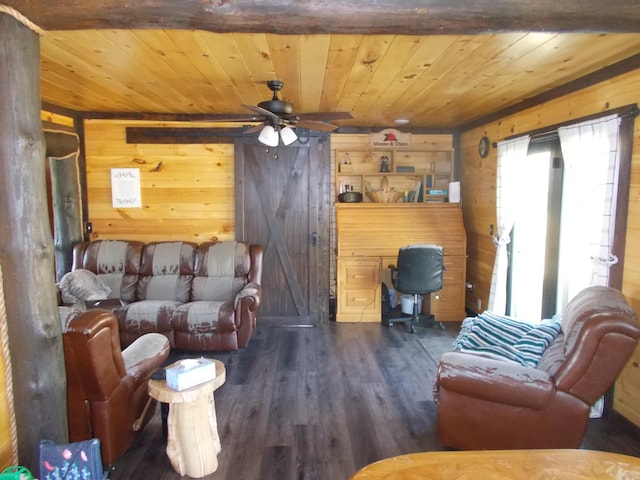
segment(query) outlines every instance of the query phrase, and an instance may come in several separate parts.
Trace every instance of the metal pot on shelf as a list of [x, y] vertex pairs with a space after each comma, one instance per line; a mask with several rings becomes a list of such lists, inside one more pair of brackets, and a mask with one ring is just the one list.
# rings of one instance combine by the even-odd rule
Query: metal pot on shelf
[[361, 192], [351, 191], [340, 193], [338, 197], [339, 202], [344, 203], [355, 203], [362, 202], [363, 196]]

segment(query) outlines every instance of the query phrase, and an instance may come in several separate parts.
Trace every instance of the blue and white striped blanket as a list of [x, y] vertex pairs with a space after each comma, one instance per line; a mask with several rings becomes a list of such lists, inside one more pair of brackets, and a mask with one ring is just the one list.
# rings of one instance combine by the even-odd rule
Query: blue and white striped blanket
[[537, 322], [529, 322], [495, 314], [491, 312], [486, 311], [477, 316], [466, 318], [463, 322], [459, 333], [453, 345], [454, 350], [479, 353], [490, 354], [531, 367], [536, 367], [544, 351], [561, 332], [562, 322], [561, 315], [554, 315], [552, 319], [547, 319]]

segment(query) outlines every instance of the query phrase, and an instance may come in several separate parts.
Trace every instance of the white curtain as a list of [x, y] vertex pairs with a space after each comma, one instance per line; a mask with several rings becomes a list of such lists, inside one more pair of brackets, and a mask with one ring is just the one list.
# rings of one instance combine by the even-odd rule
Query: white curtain
[[515, 139], [498, 143], [497, 173], [496, 186], [497, 232], [494, 237], [494, 243], [497, 249], [492, 278], [488, 306], [488, 310], [498, 314], [504, 314], [506, 309], [506, 300], [508, 261], [507, 250], [514, 221], [514, 211], [519, 193], [520, 182], [525, 181], [519, 172], [518, 164], [526, 160], [530, 136], [525, 136]]
[[615, 115], [558, 129], [565, 166], [564, 170], [561, 221], [557, 311], [562, 311], [569, 300], [588, 285], [608, 285], [609, 267], [619, 261], [612, 250], [614, 236], [619, 158], [617, 150], [620, 118]]

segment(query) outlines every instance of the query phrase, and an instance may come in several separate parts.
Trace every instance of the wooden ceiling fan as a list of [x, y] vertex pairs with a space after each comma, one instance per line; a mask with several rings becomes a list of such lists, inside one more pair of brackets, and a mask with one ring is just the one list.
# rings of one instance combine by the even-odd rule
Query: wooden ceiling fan
[[333, 120], [345, 120], [354, 118], [349, 112], [313, 112], [293, 114], [293, 103], [282, 100], [278, 97], [278, 93], [285, 84], [279, 80], [271, 80], [266, 82], [268, 88], [274, 93], [271, 100], [260, 102], [257, 106], [241, 105], [256, 114], [256, 120], [263, 123], [246, 129], [246, 133], [261, 132], [259, 140], [271, 146], [277, 146], [278, 131], [286, 146], [296, 140], [295, 135], [291, 129], [296, 127], [327, 132], [335, 130], [338, 126], [325, 122]]

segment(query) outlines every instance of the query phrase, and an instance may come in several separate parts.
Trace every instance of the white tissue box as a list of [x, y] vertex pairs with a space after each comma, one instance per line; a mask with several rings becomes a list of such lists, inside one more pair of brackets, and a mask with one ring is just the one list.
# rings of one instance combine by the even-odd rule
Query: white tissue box
[[208, 359], [200, 358], [198, 359], [187, 359], [179, 361], [173, 364], [165, 369], [166, 377], [166, 382], [169, 387], [175, 390], [184, 390], [211, 380], [215, 379], [216, 375], [215, 363]]

